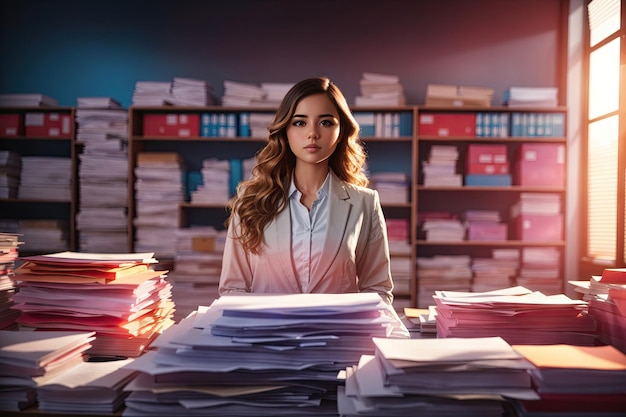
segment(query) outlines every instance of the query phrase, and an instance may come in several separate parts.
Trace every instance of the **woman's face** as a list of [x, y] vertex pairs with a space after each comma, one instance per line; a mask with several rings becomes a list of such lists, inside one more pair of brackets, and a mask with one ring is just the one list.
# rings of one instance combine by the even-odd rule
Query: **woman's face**
[[297, 163], [318, 164], [327, 161], [336, 148], [339, 138], [340, 129], [339, 114], [332, 102], [325, 94], [314, 94], [301, 99], [289, 124], [286, 131], [289, 145], [296, 157]]

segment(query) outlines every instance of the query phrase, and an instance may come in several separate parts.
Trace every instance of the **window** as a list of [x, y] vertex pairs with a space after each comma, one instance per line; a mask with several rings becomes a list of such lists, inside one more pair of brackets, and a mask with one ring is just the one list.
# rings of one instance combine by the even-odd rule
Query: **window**
[[583, 209], [582, 262], [597, 273], [607, 266], [625, 266], [626, 250], [626, 199], [625, 195], [626, 177], [626, 43], [624, 23], [625, 0], [592, 0], [587, 3], [587, 18], [585, 55], [586, 59], [587, 100], [584, 104], [583, 133], [584, 148], [583, 153], [584, 180], [581, 205]]

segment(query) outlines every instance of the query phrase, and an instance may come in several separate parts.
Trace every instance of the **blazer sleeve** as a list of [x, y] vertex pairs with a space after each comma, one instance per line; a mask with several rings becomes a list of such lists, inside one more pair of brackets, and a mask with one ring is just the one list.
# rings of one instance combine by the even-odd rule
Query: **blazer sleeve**
[[393, 282], [390, 265], [390, 257], [386, 225], [385, 220], [377, 191], [373, 190], [372, 197], [368, 199], [370, 203], [364, 207], [370, 212], [365, 214], [369, 222], [362, 226], [366, 228], [365, 233], [366, 240], [360, 246], [357, 256], [357, 273], [359, 281], [359, 291], [366, 292], [377, 292], [390, 305], [393, 301]]
[[220, 296], [228, 293], [239, 292], [250, 292], [252, 283], [252, 271], [248, 255], [243, 249], [239, 240], [234, 237], [234, 232], [239, 224], [239, 219], [235, 215], [231, 220], [228, 230], [224, 248], [218, 292]]

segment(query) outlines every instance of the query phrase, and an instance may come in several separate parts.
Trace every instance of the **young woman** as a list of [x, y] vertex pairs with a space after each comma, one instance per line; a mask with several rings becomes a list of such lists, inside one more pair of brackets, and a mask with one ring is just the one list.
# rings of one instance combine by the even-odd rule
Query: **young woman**
[[327, 77], [304, 79], [293, 86], [284, 98], [269, 129], [268, 142], [257, 155], [257, 163], [249, 180], [240, 183], [236, 195], [230, 202], [231, 214], [227, 221], [228, 229], [219, 288], [220, 295], [235, 292], [271, 293], [322, 293], [377, 292], [391, 305], [393, 286], [385, 221], [377, 192], [366, 187], [369, 182], [364, 172], [366, 155], [358, 137], [359, 127], [352, 115], [343, 94]]

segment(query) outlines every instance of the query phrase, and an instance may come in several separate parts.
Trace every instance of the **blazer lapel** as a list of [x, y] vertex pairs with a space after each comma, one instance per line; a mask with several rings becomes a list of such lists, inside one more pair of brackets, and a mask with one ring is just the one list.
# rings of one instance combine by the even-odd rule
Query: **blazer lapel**
[[291, 257], [291, 223], [289, 206], [288, 206], [277, 215], [275, 222], [271, 222], [266, 231], [265, 235], [268, 240], [268, 244], [276, 248], [280, 259], [274, 261], [269, 260], [270, 263], [279, 263], [284, 278], [284, 282], [293, 285], [294, 291], [302, 292], [302, 288], [299, 281], [295, 275], [292, 264]]
[[349, 218], [352, 205], [349, 200], [350, 196], [342, 181], [331, 171], [331, 177], [329, 197], [329, 211], [328, 228], [324, 246], [324, 255], [320, 261], [315, 271], [312, 271], [311, 281], [308, 289], [313, 290], [317, 285], [327, 274], [335, 260], [345, 237], [345, 233]]

